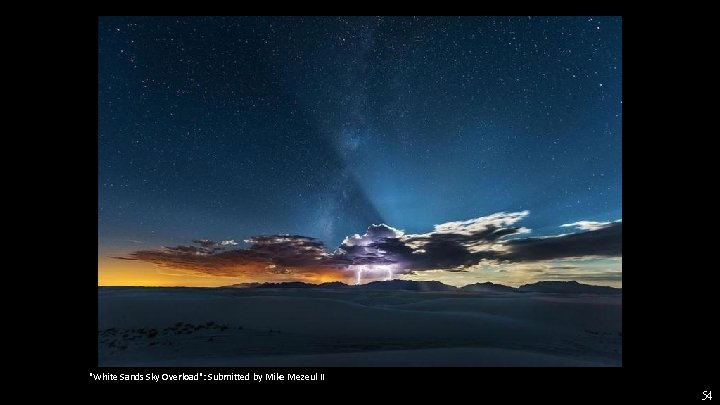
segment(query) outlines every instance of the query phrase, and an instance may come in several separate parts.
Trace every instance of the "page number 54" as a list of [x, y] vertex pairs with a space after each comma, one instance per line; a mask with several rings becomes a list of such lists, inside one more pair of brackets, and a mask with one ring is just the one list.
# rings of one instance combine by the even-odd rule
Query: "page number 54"
[[705, 397], [701, 400], [710, 400], [712, 399], [712, 395], [711, 391], [703, 391], [703, 396]]

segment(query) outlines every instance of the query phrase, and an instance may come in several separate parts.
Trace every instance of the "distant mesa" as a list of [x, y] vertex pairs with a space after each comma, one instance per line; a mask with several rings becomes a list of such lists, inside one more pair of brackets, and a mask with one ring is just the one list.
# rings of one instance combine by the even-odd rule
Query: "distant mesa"
[[240, 283], [224, 286], [220, 287], [223, 288], [254, 288], [258, 287], [263, 284], [262, 283], [254, 282], [250, 283]]
[[284, 282], [282, 283], [264, 283], [259, 285], [253, 288], [320, 288], [320, 285], [301, 282]]
[[517, 288], [489, 282], [470, 284], [459, 288], [436, 281], [390, 280], [386, 281], [375, 281], [360, 285], [348, 285], [341, 282], [329, 282], [317, 284], [298, 282], [264, 283], [242, 283], [229, 285], [220, 288], [282, 289], [349, 289], [372, 290], [401, 291], [444, 292], [453, 291], [480, 292], [509, 293], [559, 293], [580, 294], [584, 293], [591, 294], [622, 294], [622, 289], [605, 286], [600, 286], [584, 284], [573, 281], [542, 281], [531, 284], [526, 284]]
[[259, 283], [255, 282], [251, 283], [240, 283], [219, 287], [222, 288], [248, 288], [269, 289], [273, 288], [278, 289], [289, 289], [296, 288], [307, 289], [311, 288], [320, 289], [331, 289], [348, 288], [353, 287], [341, 282], [329, 282], [318, 284], [299, 282], [289, 282], [271, 283], [267, 282], [263, 283]]
[[334, 281], [336, 282], [327, 282], [317, 285], [318, 288], [329, 289], [339, 289], [352, 287], [348, 285], [338, 281]]
[[387, 281], [374, 281], [357, 287], [364, 289], [377, 290], [396, 290], [419, 291], [453, 291], [457, 290], [457, 287], [451, 286], [438, 281], [422, 281], [400, 280], [391, 280]]
[[348, 285], [338, 281], [315, 284], [300, 282], [260, 283], [242, 283], [225, 286], [220, 288], [249, 288], [266, 289], [270, 288], [281, 289], [290, 289], [294, 288], [307, 289], [311, 288], [316, 289], [351, 289], [374, 290], [395, 290], [418, 291], [454, 291], [458, 288], [438, 281], [422, 281], [400, 280], [389, 280], [387, 281], [374, 281], [366, 284], [356, 285]]
[[584, 284], [573, 281], [541, 281], [533, 284], [528, 284], [520, 286], [518, 290], [522, 292], [562, 293], [577, 293], [604, 294], [622, 294], [622, 288], [615, 288], [607, 286], [600, 286]]
[[478, 292], [516, 292], [519, 290], [517, 288], [494, 283], [490, 282], [486, 282], [480, 283], [470, 284], [462, 287], [459, 289], [465, 291]]

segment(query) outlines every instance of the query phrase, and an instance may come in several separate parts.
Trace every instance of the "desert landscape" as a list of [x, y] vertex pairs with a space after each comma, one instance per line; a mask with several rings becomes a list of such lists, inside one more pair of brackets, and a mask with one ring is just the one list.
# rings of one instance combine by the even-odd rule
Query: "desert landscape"
[[622, 16], [100, 16], [97, 25], [97, 117], [98, 347], [98, 366], [445, 367], [622, 367], [623, 95], [622, 91]]
[[440, 283], [393, 280], [350, 287], [339, 282], [316, 285], [297, 283], [238, 285], [219, 288], [98, 287], [98, 357], [100, 366], [485, 366], [622, 366], [622, 290], [570, 282], [541, 282], [516, 288], [486, 283], [457, 288]]

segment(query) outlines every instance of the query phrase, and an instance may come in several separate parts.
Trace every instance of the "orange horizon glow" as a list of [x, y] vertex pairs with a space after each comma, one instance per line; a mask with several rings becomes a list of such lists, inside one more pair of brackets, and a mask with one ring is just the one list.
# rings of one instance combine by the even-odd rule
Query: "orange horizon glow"
[[265, 277], [258, 277], [257, 273], [249, 275], [249, 277], [236, 276], [234, 277], [199, 274], [157, 266], [155, 264], [138, 261], [119, 260], [108, 258], [98, 260], [98, 286], [119, 286], [198, 287], [217, 287], [240, 283], [263, 282], [278, 282], [301, 281], [311, 283], [320, 283], [336, 281], [350, 283], [355, 279], [351, 276], [339, 272], [335, 274], [326, 271], [292, 276], [284, 274], [269, 274]]
[[[233, 276], [220, 276], [191, 272], [186, 270], [169, 268], [141, 261], [118, 260], [108, 257], [98, 258], [98, 286], [175, 287], [219, 287], [242, 283], [285, 282], [297, 281], [316, 284], [338, 281], [348, 284], [355, 284], [356, 278], [354, 274], [341, 271], [330, 271], [326, 268], [292, 274], [259, 273], [255, 272]], [[527, 265], [517, 265], [514, 272], [483, 271], [482, 275], [474, 272], [464, 273], [437, 273], [441, 270], [430, 271], [409, 275], [397, 275], [398, 279], [421, 281], [438, 281], [458, 287], [479, 282], [489, 281], [500, 284], [516, 287], [546, 279], [542, 273], [530, 272], [522, 267]], [[577, 279], [577, 281], [587, 284], [600, 285], [622, 288], [622, 280], [605, 280], [601, 281]], [[621, 272], [621, 261], [617, 261], [612, 267]], [[383, 278], [364, 278], [363, 282], [375, 281]], [[554, 278], [554, 280], [574, 280], [569, 278]]]

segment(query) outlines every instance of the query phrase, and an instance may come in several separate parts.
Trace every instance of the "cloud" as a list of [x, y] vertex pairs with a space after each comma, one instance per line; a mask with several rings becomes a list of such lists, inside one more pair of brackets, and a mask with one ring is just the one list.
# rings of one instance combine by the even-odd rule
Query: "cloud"
[[497, 259], [501, 253], [506, 251], [504, 238], [508, 236], [529, 233], [527, 228], [512, 226], [528, 215], [529, 211], [519, 212], [502, 212], [487, 216], [468, 220], [443, 223], [434, 226], [434, 231], [426, 234], [414, 234], [404, 235], [396, 239], [387, 239], [383, 242], [377, 243], [378, 247], [399, 256], [395, 259], [401, 263], [407, 263], [413, 270], [441, 269], [461, 266], [468, 266], [473, 265], [484, 259]]
[[511, 226], [528, 215], [528, 211], [507, 213], [503, 212], [484, 217], [480, 217], [468, 220], [443, 223], [433, 226], [435, 231], [423, 234], [406, 234], [402, 231], [385, 224], [371, 225], [362, 236], [358, 234], [346, 237], [334, 254], [338, 258], [342, 258], [352, 265], [377, 266], [392, 265], [398, 274], [415, 270], [450, 269], [472, 265], [485, 258], [496, 258], [499, 252], [504, 251], [501, 239], [509, 235], [526, 233], [530, 230]]
[[292, 274], [301, 277], [306, 276], [311, 277], [338, 273], [347, 263], [341, 258], [335, 258], [325, 250], [323, 244], [310, 237], [298, 235], [270, 235], [268, 236], [255, 236], [245, 241], [252, 245], [244, 249], [226, 250], [226, 246], [233, 244], [203, 240], [193, 241], [200, 246], [188, 246], [164, 247], [154, 250], [141, 250], [130, 253], [124, 260], [141, 260], [163, 267], [184, 270], [195, 273], [218, 276], [237, 277], [264, 276], [271, 279], [273, 275], [285, 275]]
[[218, 250], [223, 250], [221, 249], [223, 246], [234, 245], [238, 245], [234, 240], [230, 240], [216, 241], [205, 239], [200, 239], [198, 240], [194, 240], [191, 242], [198, 244], [202, 247], [207, 249]]
[[361, 236], [358, 234], [346, 237], [343, 241], [341, 246], [368, 246], [373, 243], [388, 238], [397, 238], [405, 234], [403, 231], [384, 224], [374, 225], [369, 226], [365, 234]]
[[[518, 237], [531, 231], [515, 225], [529, 215], [528, 211], [515, 212], [503, 212], [464, 221], [447, 222], [435, 225], [432, 232], [421, 234], [407, 234], [401, 230], [385, 224], [372, 224], [363, 235], [357, 234], [346, 237], [338, 248], [331, 252], [326, 249], [323, 243], [314, 238], [301, 235], [269, 235], [253, 236], [244, 241], [251, 245], [246, 248], [228, 249], [237, 244], [234, 240], [216, 241], [205, 239], [194, 240], [194, 245], [183, 245], [152, 250], [138, 250], [118, 259], [146, 261], [162, 267], [184, 270], [207, 275], [240, 277], [300, 279], [345, 280], [351, 277], [356, 269], [390, 269], [393, 274], [418, 274], [417, 272], [436, 270], [454, 273], [464, 272], [480, 263], [521, 263], [568, 258], [597, 257], [617, 257], [622, 255], [622, 220], [604, 223], [587, 221], [561, 225], [578, 227], [581, 232], [541, 237]], [[569, 270], [559, 267], [554, 270]]]
[[509, 249], [507, 253], [500, 255], [500, 260], [517, 261], [548, 260], [552, 259], [589, 256], [603, 256], [607, 257], [622, 256], [622, 222], [614, 222], [597, 229], [576, 233], [549, 237], [517, 239], [509, 241], [506, 244]]
[[464, 221], [449, 222], [441, 224], [435, 225], [433, 234], [455, 234], [468, 236], [485, 232], [489, 229], [500, 229], [510, 226], [524, 218], [530, 213], [526, 209], [525, 211], [508, 213], [504, 212], [497, 213], [489, 216], [480, 217]]
[[559, 227], [575, 227], [581, 230], [591, 230], [589, 231], [601, 229], [611, 224], [611, 222], [607, 222], [585, 221], [580, 221], [572, 223], [563, 224]]
[[373, 224], [367, 228], [366, 233], [362, 235], [357, 234], [346, 237], [338, 248], [334, 253], [335, 257], [343, 259], [350, 265], [394, 265], [399, 263], [397, 259], [403, 255], [412, 252], [407, 248], [401, 251], [393, 251], [394, 247], [402, 250], [403, 246], [392, 246], [393, 241], [397, 241], [399, 237], [404, 235], [403, 231], [384, 224], [377, 225]]

